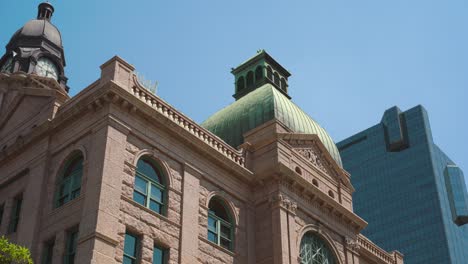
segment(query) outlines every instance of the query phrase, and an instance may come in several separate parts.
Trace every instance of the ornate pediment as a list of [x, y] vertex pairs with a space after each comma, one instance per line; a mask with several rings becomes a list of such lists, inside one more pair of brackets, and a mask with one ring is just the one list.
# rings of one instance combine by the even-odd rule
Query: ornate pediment
[[325, 160], [321, 151], [313, 147], [298, 147], [293, 149], [296, 151], [304, 157], [316, 167], [325, 172], [329, 174], [330, 174], [334, 173], [330, 170], [328, 161]]
[[287, 133], [280, 133], [280, 138], [286, 142], [291, 146], [292, 150], [296, 152], [306, 159], [312, 165], [316, 168], [333, 178], [347, 186], [352, 188], [349, 178], [328, 152], [324, 145], [320, 140], [317, 135], [311, 134]]
[[335, 170], [332, 165], [335, 161], [325, 152], [327, 151], [322, 145], [322, 149], [320, 146], [321, 142], [316, 135], [312, 135], [289, 133], [284, 133], [282, 139], [285, 141], [292, 147], [292, 150], [297, 152], [302, 156], [314, 166], [324, 172], [330, 175], [336, 175]]
[[[0, 135], [4, 136], [11, 133], [8, 131], [21, 131], [24, 125], [32, 120], [41, 113], [47, 112], [48, 114], [42, 115], [45, 121], [53, 115], [53, 110], [56, 105], [57, 100], [62, 99], [63, 95], [59, 93], [55, 90], [46, 86], [40, 82], [34, 79], [36, 77], [26, 76], [8, 76], [2, 75], [0, 78]], [[35, 120], [36, 124], [34, 125], [38, 125], [39, 120]]]

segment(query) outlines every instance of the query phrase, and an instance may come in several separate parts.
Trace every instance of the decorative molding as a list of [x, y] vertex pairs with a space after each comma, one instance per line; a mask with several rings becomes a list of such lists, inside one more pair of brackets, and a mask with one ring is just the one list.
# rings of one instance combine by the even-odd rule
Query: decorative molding
[[282, 193], [278, 193], [271, 196], [270, 195], [269, 201], [271, 206], [273, 207], [277, 207], [277, 206], [281, 207], [286, 210], [295, 215], [297, 210], [297, 203], [287, 197], [283, 194]]
[[315, 166], [321, 170], [329, 174], [333, 174], [332, 173], [328, 167], [324, 164], [324, 160], [325, 160], [321, 151], [317, 149], [310, 147], [306, 148], [294, 148], [295, 152], [296, 151], [304, 157]]
[[320, 140], [318, 136], [314, 134], [286, 133], [279, 133], [278, 138], [289, 145], [293, 152], [297, 153], [299, 158], [304, 158], [304, 160], [310, 163], [319, 172], [336, 179], [337, 183], [342, 183], [345, 188], [351, 192], [355, 191], [350, 180], [350, 175], [338, 165]]
[[[359, 232], [368, 224], [351, 211], [350, 211], [321, 191], [312, 192], [314, 191], [308, 191], [301, 187], [301, 183], [293, 184], [296, 180], [289, 178], [288, 173], [293, 176], [297, 174], [288, 167], [283, 167], [288, 170], [284, 172], [278, 183], [285, 188], [289, 190], [299, 197], [306, 203], [319, 210], [330, 219], [341, 225], [345, 226], [354, 232]], [[296, 177], [300, 177], [298, 174]], [[305, 181], [305, 179], [299, 178]]]
[[346, 237], [345, 240], [347, 248], [352, 249], [350, 250], [358, 251], [360, 248], [360, 246], [357, 240], [355, 239], [349, 238], [351, 237]]

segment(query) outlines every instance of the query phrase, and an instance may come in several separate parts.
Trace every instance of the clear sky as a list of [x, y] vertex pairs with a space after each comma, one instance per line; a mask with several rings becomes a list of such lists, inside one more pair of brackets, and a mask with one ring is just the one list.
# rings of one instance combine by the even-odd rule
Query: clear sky
[[[244, 1], [200, 0], [196, 1], [124, 0], [84, 0], [74, 1], [54, 0], [55, 12], [53, 22], [62, 32], [67, 64], [66, 71], [73, 96], [100, 76], [99, 66], [114, 55], [119, 55], [132, 64], [147, 78], [159, 82], [158, 95], [197, 122], [203, 121], [210, 115], [233, 101], [234, 80], [229, 70], [255, 54], [258, 49], [265, 49], [279, 62], [292, 73], [289, 84], [292, 99], [317, 121], [338, 141], [378, 123], [386, 109], [396, 105], [404, 111], [420, 103], [428, 110], [435, 141], [464, 171], [468, 181], [468, 37], [468, 0], [397, 0], [387, 1], [365, 0]], [[36, 15], [37, 0], [0, 0], [0, 45], [4, 46], [15, 31]]]

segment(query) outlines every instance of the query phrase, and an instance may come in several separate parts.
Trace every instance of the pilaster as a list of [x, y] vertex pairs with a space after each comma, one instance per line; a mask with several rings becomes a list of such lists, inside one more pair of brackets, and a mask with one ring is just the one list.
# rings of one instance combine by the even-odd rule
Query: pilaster
[[115, 246], [118, 244], [118, 231], [120, 215], [120, 204], [122, 188], [122, 180], [126, 139], [128, 131], [123, 130], [121, 126], [119, 129], [113, 127], [108, 119], [101, 123], [93, 130], [92, 143], [92, 148], [89, 154], [89, 163], [88, 180], [86, 184], [86, 194], [84, 204], [84, 208], [80, 225], [76, 262], [81, 263], [91, 260], [91, 263], [114, 263]]
[[195, 175], [199, 173], [189, 165], [187, 163], [184, 167], [183, 184], [182, 212], [181, 245], [180, 251], [181, 257], [181, 263], [197, 263], [198, 247], [198, 236], [199, 232], [198, 229], [199, 225], [198, 221], [199, 209], [199, 202], [200, 180]]
[[272, 218], [272, 234], [274, 258], [274, 264], [293, 264], [297, 258], [297, 254], [295, 254], [295, 222], [294, 217], [296, 213], [297, 205], [296, 203], [288, 198], [284, 194], [278, 193], [270, 197], [270, 202]]

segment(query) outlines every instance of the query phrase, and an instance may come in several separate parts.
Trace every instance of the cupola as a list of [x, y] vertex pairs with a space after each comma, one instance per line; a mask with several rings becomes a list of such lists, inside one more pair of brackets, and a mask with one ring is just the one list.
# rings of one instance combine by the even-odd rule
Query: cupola
[[232, 96], [237, 100], [265, 84], [269, 83], [275, 88], [287, 97], [290, 98], [288, 94], [288, 78], [292, 75], [266, 52], [264, 49], [257, 51], [256, 55], [246, 61], [237, 67], [232, 69], [231, 73], [235, 76], [235, 94]]
[[217, 112], [204, 121], [201, 125], [222, 139], [227, 143], [236, 148], [244, 142], [244, 135], [248, 132], [272, 120], [276, 120], [282, 123], [293, 132], [297, 133], [312, 134], [316, 134], [329, 153], [340, 167], [342, 167], [341, 157], [335, 143], [325, 129], [321, 126], [298, 106], [293, 102], [288, 94], [288, 78], [291, 74], [263, 50], [259, 50], [256, 55], [232, 70], [236, 80], [236, 93], [233, 95], [236, 101]]
[[39, 4], [38, 9], [37, 18], [29, 21], [13, 35], [6, 47], [6, 52], [0, 60], [0, 72], [5, 73], [23, 72], [29, 74], [35, 74], [44, 77], [55, 79], [62, 87], [68, 91], [67, 82], [67, 78], [64, 73], [65, 61], [64, 50], [62, 44], [61, 34], [57, 27], [51, 23], [52, 16], [54, 12], [54, 8], [49, 2]]

